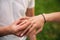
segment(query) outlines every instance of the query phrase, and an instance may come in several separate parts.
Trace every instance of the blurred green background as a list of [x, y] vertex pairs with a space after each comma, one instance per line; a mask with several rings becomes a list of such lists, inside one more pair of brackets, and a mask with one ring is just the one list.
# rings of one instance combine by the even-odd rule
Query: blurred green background
[[[37, 35], [37, 40], [60, 40], [60, 23], [55, 23], [57, 22], [53, 23], [55, 22], [48, 22], [46, 23], [45, 23], [44, 27], [42, 31], [42, 32]], [[60, 12], [60, 0], [35, 0], [35, 14], [38, 15], [44, 13], [49, 13], [56, 12]]]
[[[42, 32], [37, 35], [37, 40], [60, 40], [60, 23], [56, 23], [52, 22], [52, 24], [50, 21], [48, 24], [47, 22], [44, 26], [44, 30], [43, 28]], [[60, 10], [60, 0], [35, 0], [35, 11], [36, 15], [38, 15], [44, 13], [59, 12]]]

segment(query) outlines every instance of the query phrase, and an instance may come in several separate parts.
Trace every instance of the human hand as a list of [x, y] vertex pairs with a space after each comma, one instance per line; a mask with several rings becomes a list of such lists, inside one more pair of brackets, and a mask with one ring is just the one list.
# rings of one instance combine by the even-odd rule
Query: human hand
[[30, 22], [31, 20], [31, 24], [32, 26], [27, 27], [21, 35], [21, 36], [25, 34], [24, 33], [28, 30], [29, 30], [27, 33], [27, 35], [33, 31], [35, 29], [37, 29], [36, 34], [37, 34], [42, 31], [44, 24], [44, 20], [42, 16], [43, 15], [38, 15], [40, 16], [36, 16], [28, 18], [29, 20]]
[[31, 24], [29, 20], [29, 23], [27, 20], [23, 20], [19, 19], [17, 20], [10, 25], [9, 24], [9, 29], [10, 33], [16, 35], [16, 36], [20, 36], [20, 35], [25, 28]]
[[[36, 40], [36, 36], [35, 32], [36, 34], [36, 30], [35, 28], [32, 32], [27, 35], [25, 34], [29, 31], [27, 30], [26, 30], [23, 36], [25, 35], [30, 38], [28, 39], [30, 40]], [[30, 20], [28, 19], [31, 17], [24, 17], [26, 18], [22, 18], [22, 20]], [[28, 28], [32, 26], [32, 24], [28, 26]], [[28, 21], [28, 22], [29, 22], [30, 21]], [[24, 31], [23, 30], [23, 32], [24, 32]]]

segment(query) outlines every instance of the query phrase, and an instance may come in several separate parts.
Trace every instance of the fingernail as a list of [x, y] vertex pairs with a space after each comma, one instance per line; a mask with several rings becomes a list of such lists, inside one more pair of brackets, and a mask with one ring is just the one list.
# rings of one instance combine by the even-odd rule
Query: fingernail
[[23, 36], [23, 34], [20, 35]]

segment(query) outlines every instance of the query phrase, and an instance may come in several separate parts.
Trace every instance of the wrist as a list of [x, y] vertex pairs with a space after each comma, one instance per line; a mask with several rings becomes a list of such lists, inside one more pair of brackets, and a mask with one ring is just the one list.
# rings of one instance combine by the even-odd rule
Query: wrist
[[45, 20], [43, 16], [41, 15], [38, 16], [41, 21], [45, 23]]
[[7, 33], [9, 34], [13, 34], [11, 32], [10, 26], [8, 26], [5, 28]]
[[46, 19], [44, 14], [42, 14], [43, 20], [44, 18], [44, 23], [46, 23]]
[[48, 22], [52, 21], [51, 16], [50, 14], [44, 14], [46, 22]]

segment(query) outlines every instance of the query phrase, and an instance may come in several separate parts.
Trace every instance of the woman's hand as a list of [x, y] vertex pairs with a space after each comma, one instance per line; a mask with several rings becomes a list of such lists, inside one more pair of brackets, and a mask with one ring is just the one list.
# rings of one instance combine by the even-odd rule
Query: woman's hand
[[29, 20], [30, 22], [31, 20], [31, 26], [30, 26], [24, 30], [24, 31], [21, 35], [21, 36], [25, 34], [24, 33], [28, 30], [27, 35], [33, 31], [35, 28], [36, 30], [36, 34], [37, 34], [42, 31], [44, 24], [44, 19], [42, 15], [38, 15], [40, 16], [36, 16], [28, 18]]

